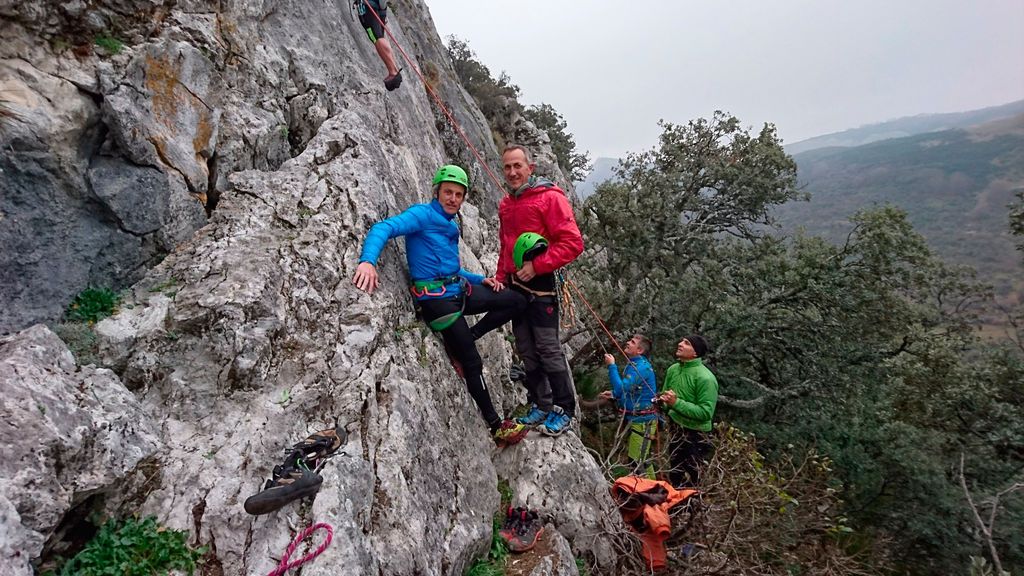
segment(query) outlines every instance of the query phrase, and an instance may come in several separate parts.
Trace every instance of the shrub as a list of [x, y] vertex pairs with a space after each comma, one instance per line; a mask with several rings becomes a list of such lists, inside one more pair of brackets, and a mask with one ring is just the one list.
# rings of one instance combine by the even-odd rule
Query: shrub
[[80, 322], [92, 324], [113, 314], [120, 299], [116, 292], [108, 288], [90, 288], [85, 289], [77, 295], [65, 314], [66, 319], [73, 322]]
[[142, 520], [131, 518], [121, 522], [111, 520], [105, 523], [86, 547], [60, 569], [59, 576], [102, 576], [116, 574], [126, 576], [147, 576], [155, 574], [165, 574], [172, 570], [179, 570], [191, 574], [197, 566], [197, 562], [205, 552], [205, 548], [192, 548], [187, 543], [187, 533], [158, 526], [154, 516]]

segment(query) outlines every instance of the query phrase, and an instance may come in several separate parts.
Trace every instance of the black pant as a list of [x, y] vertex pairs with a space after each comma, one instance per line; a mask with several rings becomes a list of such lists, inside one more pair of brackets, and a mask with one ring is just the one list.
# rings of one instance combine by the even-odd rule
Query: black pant
[[673, 428], [672, 437], [669, 444], [669, 458], [671, 466], [669, 473], [669, 480], [674, 488], [697, 488], [700, 480], [700, 470], [707, 455], [712, 448], [708, 433], [680, 427], [676, 425], [670, 424]]
[[559, 338], [559, 304], [557, 296], [536, 296], [523, 292], [527, 301], [525, 313], [513, 318], [512, 327], [518, 353], [523, 360], [526, 374], [527, 399], [545, 411], [550, 411], [553, 406], [558, 406], [571, 417], [575, 412], [575, 394], [568, 366]]
[[[419, 304], [423, 318], [427, 322], [461, 309], [464, 313], [453, 324], [441, 332], [442, 338], [456, 360], [461, 364], [468, 391], [480, 410], [485, 421], [493, 430], [502, 420], [494, 408], [482, 375], [482, 361], [474, 341], [490, 331], [499, 327], [516, 315], [521, 315], [525, 302], [522, 296], [507, 289], [498, 293], [483, 285], [471, 286], [471, 292], [467, 295], [453, 298], [420, 300]], [[488, 313], [470, 329], [464, 315], [480, 314], [484, 312]]]

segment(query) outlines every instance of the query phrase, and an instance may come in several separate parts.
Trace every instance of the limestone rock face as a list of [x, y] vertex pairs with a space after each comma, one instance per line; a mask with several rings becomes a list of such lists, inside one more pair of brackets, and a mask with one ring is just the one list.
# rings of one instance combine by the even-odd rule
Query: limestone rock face
[[42, 552], [44, 544], [68, 511], [94, 494], [114, 491], [120, 481], [142, 461], [155, 453], [159, 445], [152, 420], [142, 411], [138, 399], [127, 390], [110, 370], [87, 367], [77, 369], [71, 353], [59, 338], [42, 325], [36, 325], [18, 334], [0, 338], [0, 413], [4, 414], [0, 422], [0, 534], [4, 534], [0, 548], [7, 567], [13, 561], [14, 574], [33, 575], [30, 562]]
[[[382, 86], [384, 67], [344, 2], [105, 2], [82, 6], [0, 0], [0, 14], [19, 13], [5, 24], [19, 40], [6, 47], [0, 65], [18, 71], [31, 125], [5, 130], [17, 153], [0, 158], [2, 203], [15, 191], [19, 201], [2, 204], [3, 269], [19, 270], [21, 278], [0, 290], [2, 308], [32, 310], [12, 319], [0, 331], [60, 310], [68, 296], [105, 270], [132, 270], [119, 278], [133, 280], [118, 314], [95, 326], [104, 369], [85, 367], [74, 373], [117, 379], [139, 399], [139, 422], [152, 422], [156, 454], [142, 462], [124, 462], [124, 477], [90, 489], [104, 497], [94, 505], [109, 514], [153, 514], [171, 528], [190, 531], [190, 542], [208, 546], [213, 574], [269, 573], [297, 530], [319, 520], [335, 527], [334, 543], [303, 574], [459, 575], [489, 547], [492, 517], [499, 504], [498, 480], [507, 480], [518, 500], [543, 511], [567, 545], [550, 564], [556, 574], [576, 573], [572, 556], [585, 557], [595, 573], [611, 573], [615, 562], [608, 539], [617, 518], [596, 464], [572, 433], [554, 441], [532, 433], [523, 443], [498, 453], [461, 379], [456, 377], [438, 341], [413, 314], [402, 240], [389, 243], [380, 260], [381, 290], [369, 296], [351, 285], [363, 237], [372, 223], [430, 198], [429, 182], [438, 165], [455, 161], [471, 169], [475, 186], [463, 211], [462, 266], [492, 274], [497, 258], [496, 205], [502, 193], [462, 145], [407, 63], [403, 87], [387, 93]], [[390, 29], [500, 178], [499, 156], [486, 121], [456, 81], [424, 2], [391, 1]], [[325, 482], [315, 498], [257, 518], [244, 513], [242, 502], [260, 489], [286, 448], [310, 433], [337, 424], [347, 429], [348, 441], [321, 471]], [[500, 332], [479, 341], [490, 392], [499, 411], [508, 412], [524, 400], [524, 392], [506, 379], [511, 346]], [[60, 547], [60, 510], [16, 518], [0, 500], [0, 533], [32, 532], [35, 549]], [[67, 31], [93, 30], [100, 19], [126, 42], [121, 54], [56, 49], [52, 38]], [[80, 226], [101, 241], [66, 245], [43, 238], [58, 227]], [[516, 120], [516, 134], [542, 158], [554, 158], [530, 123]], [[44, 303], [31, 298], [43, 278], [66, 278]], [[217, 206], [202, 227], [201, 196]], [[38, 94], [65, 90], [66, 107]], [[29, 202], [33, 192], [50, 200], [44, 207]], [[171, 253], [146, 273], [165, 247]], [[27, 240], [11, 252], [7, 246], [23, 235]], [[83, 497], [73, 489], [63, 500]]]

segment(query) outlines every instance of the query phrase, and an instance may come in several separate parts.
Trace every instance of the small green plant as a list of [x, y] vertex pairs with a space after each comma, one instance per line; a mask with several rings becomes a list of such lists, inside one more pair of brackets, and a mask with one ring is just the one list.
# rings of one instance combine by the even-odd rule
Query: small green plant
[[589, 571], [587, 568], [585, 561], [581, 558], [577, 557], [575, 561], [579, 576], [589, 576]]
[[511, 505], [514, 494], [507, 479], [502, 479], [498, 481], [497, 488], [501, 497], [501, 510], [504, 511]]
[[289, 134], [289, 129], [287, 125], [282, 125], [279, 127], [279, 131], [282, 137], [287, 138]]
[[179, 570], [189, 574], [193, 573], [206, 548], [192, 548], [187, 543], [188, 532], [168, 529], [158, 525], [154, 516], [142, 520], [130, 518], [122, 522], [114, 520], [107, 521], [83, 550], [60, 568], [59, 576], [98, 576], [116, 574], [127, 576], [147, 576], [167, 573], [171, 570]]
[[291, 402], [291, 393], [290, 388], [285, 388], [282, 392], [279, 399], [273, 403], [284, 406]]
[[505, 542], [500, 535], [506, 515], [506, 511], [511, 504], [514, 495], [507, 479], [499, 479], [497, 488], [501, 497], [501, 503], [492, 520], [492, 540], [490, 550], [486, 556], [475, 561], [466, 573], [466, 576], [503, 576], [505, 572], [505, 564], [509, 555], [509, 551]]
[[107, 52], [113, 55], [119, 54], [123, 50], [124, 46], [122, 41], [108, 34], [103, 34], [98, 36], [94, 40], [94, 44], [102, 48]]
[[77, 295], [65, 314], [67, 320], [74, 322], [81, 322], [91, 325], [113, 314], [120, 299], [116, 292], [108, 288], [90, 288], [85, 289]]

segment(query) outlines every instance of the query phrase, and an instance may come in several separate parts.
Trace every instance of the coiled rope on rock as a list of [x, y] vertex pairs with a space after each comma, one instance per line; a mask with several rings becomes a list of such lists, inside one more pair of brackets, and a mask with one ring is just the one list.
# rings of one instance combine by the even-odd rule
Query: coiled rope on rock
[[[311, 561], [323, 552], [331, 543], [333, 536], [333, 529], [328, 523], [316, 523], [299, 533], [287, 548], [278, 565], [268, 576], [283, 576], [290, 569], [295, 568], [303, 564]], [[321, 529], [325, 530], [327, 534], [325, 539], [316, 550], [295, 561], [289, 561], [291, 556], [302, 542], [308, 538], [316, 531]]]

